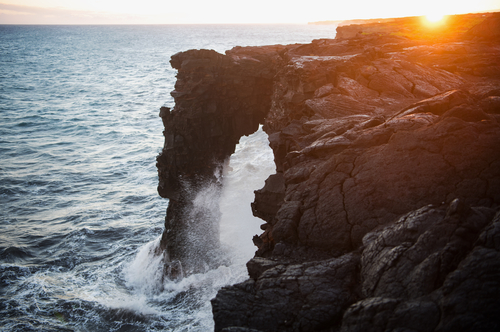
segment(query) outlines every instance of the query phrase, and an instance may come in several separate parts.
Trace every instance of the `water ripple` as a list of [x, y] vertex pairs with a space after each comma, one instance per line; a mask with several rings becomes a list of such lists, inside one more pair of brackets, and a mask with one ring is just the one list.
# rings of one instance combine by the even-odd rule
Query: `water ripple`
[[[144, 292], [141, 284], [158, 282], [144, 275], [141, 264], [151, 264], [151, 257], [141, 263], [139, 259], [150, 241], [161, 236], [168, 201], [157, 196], [156, 157], [163, 145], [163, 126], [158, 114], [160, 106], [174, 106], [169, 92], [173, 90], [176, 72], [169, 65], [170, 56], [180, 51], [195, 48], [208, 48], [222, 52], [236, 45], [258, 45], [303, 42], [334, 35], [335, 27], [302, 26], [0, 26], [0, 331], [205, 331], [213, 329], [209, 300], [219, 287], [246, 277], [244, 262], [237, 266], [221, 268], [205, 275], [196, 275], [182, 282], [165, 284], [163, 293]], [[244, 209], [252, 215], [247, 202], [243, 208], [231, 201], [228, 206], [239, 209], [226, 214], [233, 220], [240, 220]], [[248, 242], [252, 253], [251, 233], [238, 242]], [[258, 148], [246, 154], [259, 154], [264, 149]], [[245, 189], [251, 196], [256, 187]], [[246, 229], [239, 225], [225, 228]], [[249, 184], [249, 174], [242, 183]]]

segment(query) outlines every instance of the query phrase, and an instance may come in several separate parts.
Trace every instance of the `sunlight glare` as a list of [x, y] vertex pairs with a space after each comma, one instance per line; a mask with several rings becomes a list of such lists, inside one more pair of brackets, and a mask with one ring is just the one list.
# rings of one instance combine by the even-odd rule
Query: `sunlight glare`
[[426, 15], [426, 19], [430, 22], [431, 22], [435, 23], [440, 21], [444, 18], [444, 14], [437, 12], [429, 14]]

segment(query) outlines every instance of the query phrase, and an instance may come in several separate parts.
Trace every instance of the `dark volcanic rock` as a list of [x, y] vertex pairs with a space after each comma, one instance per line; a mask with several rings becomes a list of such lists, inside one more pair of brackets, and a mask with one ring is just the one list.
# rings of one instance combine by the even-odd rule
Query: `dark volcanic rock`
[[431, 301], [411, 301], [403, 302], [399, 299], [385, 298], [369, 298], [355, 304], [348, 309], [344, 316], [341, 332], [367, 332], [400, 331], [433, 331], [439, 320], [439, 310], [436, 304]]
[[220, 290], [217, 296], [212, 302], [214, 317], [216, 323], [215, 331], [220, 331], [224, 328], [232, 326], [243, 326], [264, 331], [317, 331], [338, 322], [344, 309], [355, 300], [356, 272], [359, 259], [357, 255], [349, 254], [337, 259], [332, 259], [323, 261], [288, 265], [277, 265], [265, 271], [255, 280], [251, 279], [243, 283]]
[[[286, 212], [281, 220], [279, 210], [274, 225], [279, 225], [279, 230], [272, 233], [275, 241], [294, 241], [304, 245], [329, 250], [348, 251], [360, 246], [362, 236], [372, 229], [389, 222], [399, 215], [417, 208], [423, 204], [449, 202], [456, 197], [462, 198], [469, 204], [491, 204], [499, 202], [498, 182], [500, 178], [500, 171], [498, 167], [500, 139], [498, 132], [500, 128], [497, 121], [481, 121], [488, 119], [485, 112], [471, 106], [460, 112], [451, 110], [446, 113], [445, 109], [454, 105], [449, 103], [439, 111], [445, 113], [442, 117], [429, 113], [410, 114], [397, 117], [376, 126], [363, 128], [369, 122], [364, 118], [352, 118], [349, 123], [354, 127], [344, 132], [345, 120], [338, 123], [340, 131], [334, 131], [335, 125], [329, 127], [331, 131], [303, 149], [289, 154], [286, 162], [291, 166], [284, 173], [286, 189], [285, 204], [281, 207], [290, 211], [290, 204], [295, 201], [295, 213]], [[307, 121], [304, 126], [315, 128], [326, 124], [324, 120], [310, 125]]]
[[219, 194], [223, 164], [232, 153], [241, 136], [255, 132], [270, 107], [273, 75], [275, 70], [274, 61], [280, 48], [271, 46], [258, 49], [239, 57], [237, 50], [233, 50], [232, 56], [222, 55], [210, 50], [192, 50], [172, 55], [171, 64], [178, 72], [175, 90], [171, 93], [176, 103], [173, 111], [163, 107], [160, 112], [165, 128], [165, 143], [162, 151], [157, 158], [159, 181], [158, 192], [163, 197], [169, 198], [165, 227], [160, 247], [164, 252], [168, 262], [180, 261], [184, 272], [203, 271], [207, 265], [214, 266], [214, 251], [219, 247], [219, 234], [218, 229], [219, 213], [218, 209], [201, 205], [195, 197], [205, 194], [215, 199]]
[[377, 232], [367, 234], [364, 239], [365, 248], [362, 255], [362, 269], [361, 274], [363, 295], [367, 297], [380, 297], [414, 299], [427, 295], [442, 285], [447, 275], [456, 269], [458, 265], [472, 248], [477, 239], [481, 230], [490, 223], [495, 214], [495, 210], [486, 208], [476, 208], [468, 210], [457, 199], [451, 203], [447, 213], [442, 209], [427, 206], [401, 217], [396, 223]]
[[470, 209], [455, 199], [446, 210], [428, 206], [406, 215], [389, 227], [365, 236], [366, 247], [362, 256], [362, 264], [363, 295], [367, 298], [354, 304], [345, 312], [341, 331], [384, 331], [389, 330], [436, 331], [491, 331], [500, 328], [500, 319], [496, 314], [500, 304], [498, 291], [500, 268], [498, 261], [498, 251], [492, 241], [489, 246], [486, 239], [496, 236], [500, 213], [495, 214], [495, 210], [486, 208], [476, 208]]
[[[275, 156], [276, 174], [271, 175], [262, 189], [256, 190], [252, 211], [266, 223], [260, 227], [265, 232], [252, 238], [259, 250], [247, 266], [251, 279], [236, 285], [224, 287], [212, 301], [216, 331], [491, 331], [499, 328], [500, 233], [500, 84], [499, 47], [495, 32], [487, 27], [496, 25], [497, 15], [489, 15], [484, 24], [466, 36], [461, 35], [451, 40], [416, 41], [387, 34], [353, 34], [351, 39], [317, 40], [305, 45], [236, 48], [223, 55], [210, 51], [189, 51], [173, 56], [172, 65], [179, 70], [174, 110], [162, 109], [161, 113], [165, 126], [165, 146], [158, 160], [160, 180], [159, 192], [170, 200], [162, 246], [173, 259], [192, 264], [186, 252], [200, 252], [204, 261], [210, 261], [210, 249], [216, 248], [218, 239], [203, 223], [215, 224], [218, 212], [197, 207], [196, 200], [184, 188], [196, 188], [207, 183], [218, 189], [217, 171], [231, 153], [240, 136], [254, 132], [262, 122]], [[204, 238], [193, 241], [190, 235], [200, 230]], [[186, 221], [194, 218], [194, 228], [189, 228]]]

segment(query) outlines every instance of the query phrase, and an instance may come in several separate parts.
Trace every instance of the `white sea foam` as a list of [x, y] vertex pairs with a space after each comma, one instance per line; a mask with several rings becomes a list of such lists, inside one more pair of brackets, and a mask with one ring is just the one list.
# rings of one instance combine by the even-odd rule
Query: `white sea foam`
[[[127, 286], [132, 288], [138, 297], [133, 307], [126, 299], [117, 300], [107, 304], [114, 307], [119, 306], [141, 312], [148, 312], [147, 308], [148, 304], [144, 297], [169, 300], [185, 292], [193, 292], [193, 297], [200, 307], [193, 319], [204, 328], [212, 329], [210, 298], [214, 297], [221, 287], [243, 281], [248, 277], [245, 264], [253, 255], [256, 249], [252, 242], [252, 236], [262, 232], [258, 226], [263, 222], [253, 216], [250, 205], [254, 198], [253, 191], [262, 187], [266, 178], [275, 171], [272, 151], [268, 145], [267, 134], [261, 129], [249, 137], [242, 137], [224, 172], [223, 187], [220, 203], [221, 216], [220, 231], [221, 243], [226, 253], [230, 253], [231, 264], [227, 266], [221, 266], [205, 273], [193, 274], [176, 281], [169, 280], [163, 277], [163, 256], [155, 255], [155, 250], [159, 244], [159, 238], [144, 245], [139, 251], [135, 257], [123, 270]], [[201, 189], [195, 199], [195, 206], [206, 208], [215, 209], [219, 200], [212, 186]]]
[[132, 262], [125, 267], [124, 270], [125, 278], [127, 286], [134, 288], [138, 293], [147, 294], [152, 294], [158, 291], [161, 287], [163, 279], [163, 255], [155, 255], [155, 249], [159, 246], [160, 238], [158, 238], [142, 246]]

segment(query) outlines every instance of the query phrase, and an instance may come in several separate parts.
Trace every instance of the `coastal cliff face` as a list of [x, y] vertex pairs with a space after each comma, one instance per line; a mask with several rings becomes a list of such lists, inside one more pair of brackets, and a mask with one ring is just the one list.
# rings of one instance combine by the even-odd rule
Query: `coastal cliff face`
[[[162, 245], [174, 259], [190, 261], [183, 249], [197, 244], [189, 240], [183, 216], [192, 208], [192, 199], [185, 194], [183, 181], [217, 182], [217, 169], [233, 151], [239, 137], [255, 131], [262, 122], [275, 156], [276, 174], [271, 175], [263, 188], [255, 191], [254, 215], [264, 220], [263, 233], [253, 239], [258, 249], [255, 257], [247, 265], [250, 278], [243, 283], [223, 288], [212, 302], [216, 331], [488, 331], [500, 328], [500, 209], [500, 43], [497, 35], [488, 32], [500, 19], [493, 16], [458, 40], [427, 43], [389, 35], [360, 35], [351, 39], [317, 40], [305, 45], [236, 48], [221, 55], [211, 51], [189, 51], [173, 56], [172, 65], [179, 70], [174, 111], [162, 110], [161, 115], [165, 125], [165, 147], [158, 159], [160, 181], [159, 193], [170, 199]], [[217, 248], [217, 238], [206, 240], [213, 248]], [[208, 219], [216, 223], [216, 212]]]

